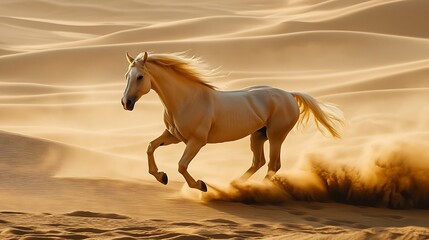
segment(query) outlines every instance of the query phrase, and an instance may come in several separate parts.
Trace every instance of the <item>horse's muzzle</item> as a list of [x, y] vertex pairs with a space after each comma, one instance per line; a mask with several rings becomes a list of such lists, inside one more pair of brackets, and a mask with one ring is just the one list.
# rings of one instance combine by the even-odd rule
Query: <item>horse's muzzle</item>
[[135, 102], [133, 100], [129, 99], [126, 100], [126, 102], [124, 102], [124, 99], [121, 99], [121, 102], [125, 110], [127, 110], [132, 111], [134, 108]]

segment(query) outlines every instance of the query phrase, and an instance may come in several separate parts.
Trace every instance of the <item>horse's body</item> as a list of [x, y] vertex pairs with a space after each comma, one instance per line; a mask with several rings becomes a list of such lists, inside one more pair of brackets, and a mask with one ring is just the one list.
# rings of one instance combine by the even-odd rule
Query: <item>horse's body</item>
[[[225, 92], [217, 90], [214, 94], [211, 106], [208, 107], [212, 109], [211, 125], [207, 141], [209, 143], [214, 143], [237, 140], [247, 136], [269, 125], [269, 119], [271, 123], [277, 118], [281, 118], [286, 128], [290, 128], [285, 125], [294, 125], [299, 117], [299, 107], [295, 101], [289, 101], [294, 98], [290, 93], [274, 88], [262, 86], [257, 86], [237, 91]], [[283, 109], [274, 109], [277, 104], [283, 104]]]
[[236, 140], [251, 135], [251, 148], [254, 155], [252, 165], [242, 177], [242, 179], [247, 179], [261, 167], [265, 164], [263, 144], [268, 140], [270, 144], [270, 158], [267, 177], [271, 177], [280, 167], [280, 150], [284, 139], [300, 118], [300, 107], [301, 109], [301, 120], [307, 120], [310, 112], [314, 114], [316, 120], [329, 130], [332, 135], [339, 137], [333, 125], [334, 121], [341, 122], [341, 116], [330, 110], [336, 110], [334, 107], [324, 104], [327, 110], [323, 111], [315, 99], [303, 93], [292, 93], [267, 86], [258, 86], [236, 91], [219, 91], [205, 81], [192, 63], [193, 59], [185, 58], [180, 55], [152, 55], [149, 59], [146, 52], [133, 59], [127, 53], [127, 58], [130, 63], [129, 71], [127, 72], [128, 84], [121, 102], [126, 110], [132, 110], [137, 100], [152, 89], [158, 94], [165, 107], [164, 118], [166, 129], [162, 135], [150, 143], [147, 151], [149, 167], [149, 172], [156, 177], [158, 181], [166, 184], [168, 180], [166, 173], [158, 171], [153, 155], [156, 148], [160, 146], [181, 142], [187, 145], [179, 164], [179, 172], [183, 174], [189, 186], [203, 191], [207, 191], [205, 183], [199, 180], [195, 181], [187, 171], [188, 165], [202, 147], [208, 143], [216, 143]]

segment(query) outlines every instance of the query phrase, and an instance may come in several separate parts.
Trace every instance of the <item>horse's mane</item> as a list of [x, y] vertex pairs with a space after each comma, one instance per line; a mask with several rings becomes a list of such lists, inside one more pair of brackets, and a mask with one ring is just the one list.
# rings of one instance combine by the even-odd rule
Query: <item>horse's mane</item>
[[[189, 80], [199, 83], [211, 89], [215, 89], [217, 88], [206, 79], [215, 77], [217, 72], [216, 70], [210, 70], [207, 65], [200, 58], [196, 57], [187, 57], [184, 52], [179, 52], [177, 53], [172, 53], [160, 54], [148, 53], [148, 57], [147, 62], [153, 63], [159, 66], [172, 69], [181, 75], [185, 76]], [[136, 58], [136, 62], [137, 61], [144, 58], [144, 53], [140, 53]]]

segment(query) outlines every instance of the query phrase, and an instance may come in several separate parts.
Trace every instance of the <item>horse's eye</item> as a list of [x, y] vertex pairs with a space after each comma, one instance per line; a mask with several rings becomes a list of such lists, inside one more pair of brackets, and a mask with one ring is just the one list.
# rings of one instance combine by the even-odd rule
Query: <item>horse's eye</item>
[[137, 77], [137, 80], [142, 80], [143, 78], [143, 76], [141, 75]]

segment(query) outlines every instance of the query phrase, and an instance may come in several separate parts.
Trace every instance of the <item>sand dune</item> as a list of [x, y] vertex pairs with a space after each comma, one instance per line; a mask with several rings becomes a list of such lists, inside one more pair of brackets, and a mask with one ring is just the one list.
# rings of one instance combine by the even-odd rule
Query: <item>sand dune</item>
[[[223, 66], [224, 70], [246, 71], [248, 69], [259, 71], [282, 71], [286, 72], [303, 71], [307, 69], [323, 71], [353, 71], [425, 60], [429, 50], [428, 41], [400, 37], [354, 32], [320, 31], [241, 39], [240, 38], [209, 41], [205, 40], [185, 41], [174, 42], [174, 48], [191, 49], [190, 54], [202, 55], [207, 62], [214, 66]], [[42, 51], [33, 53], [6, 56], [0, 59], [2, 78], [9, 82], [16, 81], [26, 82], [25, 79], [35, 79], [31, 81], [43, 84], [48, 84], [54, 79], [60, 83], [66, 85], [80, 84], [85, 85], [117, 82], [123, 78], [123, 69], [127, 66], [120, 58], [127, 49], [131, 52], [139, 52], [138, 49], [149, 48], [155, 51], [174, 51], [169, 42], [148, 42], [150, 43], [123, 44], [108, 46], [63, 49]], [[70, 66], [77, 62], [83, 63], [79, 70], [88, 73], [84, 76], [70, 70]], [[25, 66], [26, 71], [19, 75], [7, 69], [12, 69], [18, 64]], [[251, 55], [253, 61], [246, 61], [246, 53]], [[234, 59], [228, 57], [229, 53], [236, 55]], [[248, 49], [259, 49], [252, 52]], [[106, 72], [105, 68], [113, 68]], [[257, 46], [267, 46], [261, 49]], [[118, 57], [112, 59], [110, 55]], [[37, 65], [30, 63], [37, 61]], [[369, 51], [371, 57], [367, 57]], [[342, 44], [337, 44], [338, 40]]]
[[[355, 1], [357, 4], [347, 5], [354, 1], [341, 2], [343, 1], [326, 1], [325, 4], [321, 4], [312, 7], [311, 11], [322, 11], [317, 14], [306, 14], [295, 16], [290, 20], [277, 22], [264, 28], [249, 30], [245, 33], [246, 36], [265, 35], [270, 35], [286, 33], [322, 30], [335, 30], [365, 32], [413, 37], [420, 38], [428, 38], [423, 22], [428, 21], [428, 16], [425, 11], [429, 5], [424, 1], [412, 0], [410, 1]], [[329, 6], [335, 6], [331, 9]]]
[[[372, 239], [429, 239], [428, 223], [429, 193], [427, 189], [429, 165], [429, 108], [426, 103], [429, 99], [429, 36], [424, 23], [428, 21], [429, 2], [420, 0], [352, 0], [231, 1], [115, 1], [93, 2], [83, 1], [24, 0], [0, 2], [0, 170], [0, 239], [276, 239]], [[211, 81], [222, 90], [234, 90], [256, 85], [270, 85], [290, 91], [306, 92], [322, 100], [337, 104], [345, 113], [346, 121], [341, 140], [325, 138], [312, 127], [292, 130], [283, 145], [282, 168], [272, 182], [262, 181], [266, 171], [265, 166], [247, 182], [235, 181], [250, 165], [252, 157], [248, 139], [205, 146], [188, 168], [196, 178], [205, 180], [210, 190], [203, 194], [188, 188], [177, 170], [177, 163], [184, 148], [183, 143], [159, 149], [156, 153], [158, 167], [169, 174], [169, 185], [163, 186], [147, 173], [146, 146], [165, 129], [162, 118], [163, 107], [156, 94], [150, 93], [141, 99], [132, 113], [124, 111], [120, 102], [126, 82], [124, 76], [128, 65], [124, 56], [127, 51], [134, 56], [143, 51], [162, 53], [187, 51], [188, 56], [199, 56], [212, 68], [220, 68], [220, 76]]]
[[[131, 43], [136, 41], [131, 39], [138, 39], [144, 37], [144, 42], [163, 41], [175, 41], [189, 39], [211, 39], [230, 33], [234, 33], [242, 29], [253, 28], [259, 26], [263, 26], [267, 21], [263, 19], [251, 17], [246, 17], [236, 16], [232, 17], [224, 16], [223, 17], [215, 16], [213, 17], [193, 18], [193, 19], [149, 25], [144, 27], [121, 31], [116, 31], [111, 34], [104, 35], [100, 37], [87, 40], [79, 41], [67, 44], [59, 44], [58, 47], [68, 46], [67, 47], [87, 45], [101, 45], [108, 44]], [[177, 31], [177, 34], [169, 36], [167, 33], [173, 31]]]

